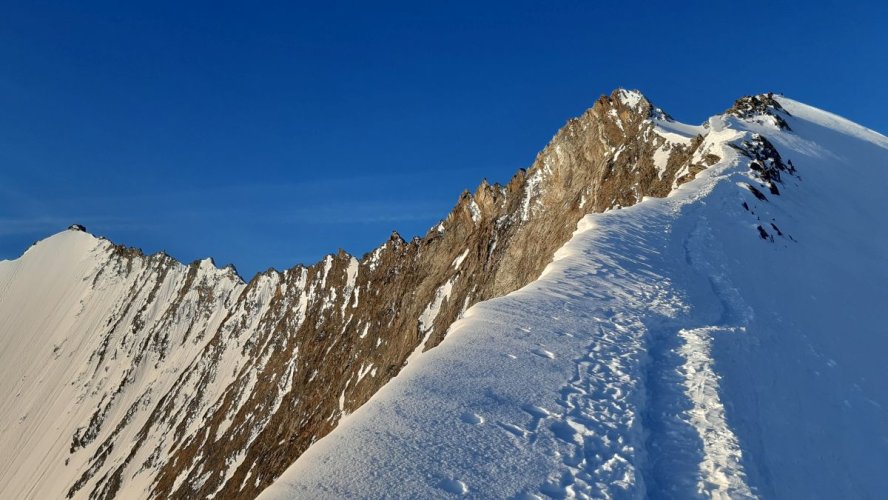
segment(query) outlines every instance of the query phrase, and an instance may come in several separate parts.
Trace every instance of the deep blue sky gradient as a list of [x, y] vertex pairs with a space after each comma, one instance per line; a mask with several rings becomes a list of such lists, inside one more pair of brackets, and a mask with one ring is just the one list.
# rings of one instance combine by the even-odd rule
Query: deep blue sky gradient
[[234, 262], [246, 279], [261, 269], [313, 262], [340, 247], [359, 255], [379, 245], [394, 228], [407, 237], [423, 233], [448, 212], [463, 189], [473, 189], [482, 178], [503, 182], [532, 159], [564, 122], [616, 87], [637, 88], [680, 121], [697, 122], [722, 111], [741, 95], [772, 90], [837, 113], [883, 132], [888, 131], [888, 36], [888, 9], [884, 2], [389, 2], [99, 2], [6, 2], [0, 16], [0, 258], [15, 258], [31, 243], [78, 221], [99, 235], [152, 252], [163, 249], [184, 262], [211, 255], [219, 265]]

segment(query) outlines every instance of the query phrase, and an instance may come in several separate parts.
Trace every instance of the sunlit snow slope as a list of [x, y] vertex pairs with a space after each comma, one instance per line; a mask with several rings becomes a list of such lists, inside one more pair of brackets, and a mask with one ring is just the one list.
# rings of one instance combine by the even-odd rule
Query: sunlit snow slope
[[441, 497], [464, 494], [476, 497], [656, 497], [877, 498], [888, 492], [888, 342], [888, 138], [817, 109], [779, 97], [783, 110], [728, 114], [712, 118], [702, 129], [675, 125], [674, 134], [701, 133], [722, 160], [664, 199], [648, 199], [634, 207], [587, 216], [541, 279], [512, 294], [473, 306], [439, 347], [425, 353], [297, 461], [262, 497]]
[[[63, 231], [34, 245], [18, 260], [0, 262], [0, 384], [0, 483], [0, 498], [59, 498], [72, 486], [88, 456], [74, 454], [101, 437], [97, 455], [106, 458], [117, 443], [120, 452], [129, 454], [139, 432], [149, 419], [151, 397], [166, 394], [209, 340], [202, 332], [223, 320], [226, 310], [221, 306], [245, 286], [228, 270], [217, 270], [208, 259], [186, 267], [161, 254], [137, 260], [117, 260], [125, 250], [78, 229]], [[121, 422], [102, 437], [98, 431], [105, 420]], [[151, 336], [136, 337], [136, 325], [148, 326]], [[188, 288], [192, 284], [215, 290], [207, 296]], [[171, 343], [177, 347], [158, 358], [159, 346]], [[113, 339], [106, 331], [120, 328], [121, 335]], [[129, 384], [139, 387], [138, 391], [122, 390]], [[132, 266], [126, 273], [116, 267]], [[166, 436], [156, 444], [165, 444]]]

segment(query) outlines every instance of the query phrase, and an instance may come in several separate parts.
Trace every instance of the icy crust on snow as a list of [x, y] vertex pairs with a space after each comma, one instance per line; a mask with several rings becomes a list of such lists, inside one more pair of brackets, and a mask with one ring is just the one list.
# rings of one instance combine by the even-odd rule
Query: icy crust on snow
[[[357, 497], [610, 498], [679, 497], [752, 498], [836, 498], [881, 496], [888, 487], [888, 366], [884, 362], [888, 316], [888, 228], [883, 191], [888, 182], [887, 138], [822, 111], [782, 98], [791, 132], [731, 117], [716, 117], [708, 123], [704, 147], [724, 159], [663, 199], [648, 199], [634, 207], [585, 217], [541, 279], [512, 294], [472, 306], [438, 347], [423, 354], [329, 435], [312, 447], [264, 494], [263, 498]], [[762, 133], [798, 168], [798, 176], [786, 176], [778, 194], [762, 200], [738, 184], [756, 184], [744, 146], [754, 141]]]

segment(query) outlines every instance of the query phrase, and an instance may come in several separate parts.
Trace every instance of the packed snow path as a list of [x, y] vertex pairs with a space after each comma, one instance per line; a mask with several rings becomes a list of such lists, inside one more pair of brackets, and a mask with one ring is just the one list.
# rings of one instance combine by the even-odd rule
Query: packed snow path
[[[497, 498], [650, 498], [727, 497], [831, 498], [877, 496], [888, 489], [888, 369], [882, 358], [886, 351], [888, 244], [884, 191], [888, 184], [888, 139], [835, 116], [783, 98], [792, 131], [780, 130], [772, 124], [720, 116], [711, 120], [706, 132], [722, 161], [665, 199], [650, 199], [634, 207], [587, 217], [541, 278], [518, 292], [472, 307], [440, 346], [422, 355], [370, 401], [305, 453], [263, 497], [444, 497], [456, 495]], [[781, 195], [762, 200], [751, 194], [749, 162], [735, 147], [755, 133], [765, 134], [798, 169], [798, 175], [784, 179]]]

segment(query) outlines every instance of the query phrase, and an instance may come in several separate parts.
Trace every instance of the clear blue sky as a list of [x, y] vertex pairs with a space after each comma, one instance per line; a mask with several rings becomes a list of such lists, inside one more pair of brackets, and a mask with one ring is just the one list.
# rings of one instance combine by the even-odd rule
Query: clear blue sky
[[422, 233], [448, 212], [463, 189], [473, 189], [482, 178], [505, 182], [517, 168], [529, 166], [537, 152], [566, 120], [617, 86], [639, 89], [681, 121], [699, 122], [725, 109], [740, 95], [773, 90], [845, 116], [884, 133], [888, 130], [888, 9], [883, 2], [456, 2], [363, 3], [359, 2], [28, 2], [5, 2], [0, 19], [0, 258], [15, 258], [32, 242], [78, 221], [92, 232], [151, 252], [163, 249], [184, 262], [211, 255], [219, 265], [233, 262], [247, 279], [261, 269], [313, 262], [340, 247], [359, 255], [379, 245], [394, 228], [407, 237]]

